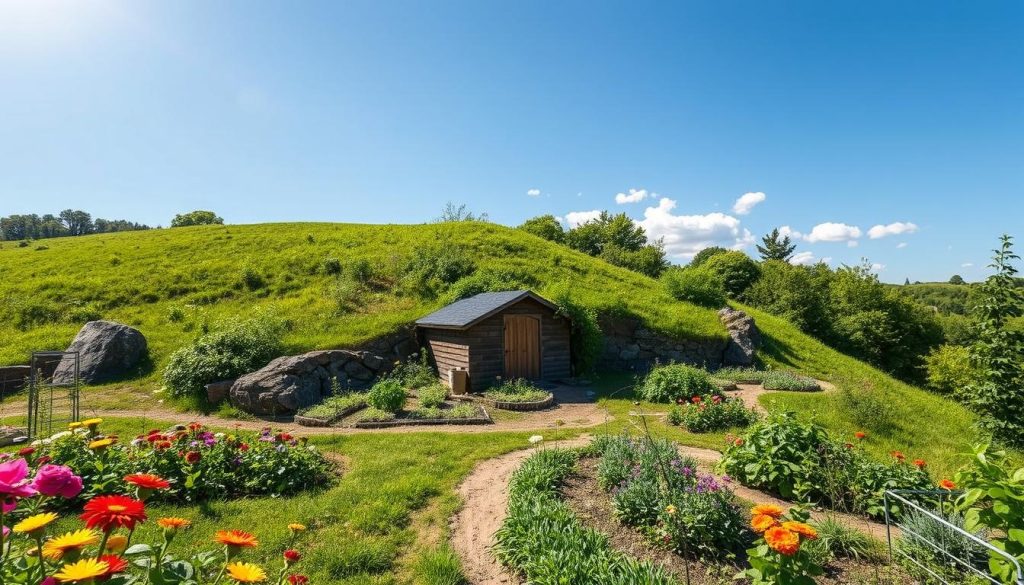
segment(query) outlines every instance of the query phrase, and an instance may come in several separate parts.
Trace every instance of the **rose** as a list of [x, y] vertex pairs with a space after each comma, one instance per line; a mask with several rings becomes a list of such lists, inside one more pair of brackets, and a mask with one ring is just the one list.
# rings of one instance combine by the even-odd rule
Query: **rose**
[[67, 499], [74, 498], [83, 490], [83, 483], [81, 478], [75, 475], [71, 468], [62, 465], [46, 464], [41, 466], [30, 486], [45, 496], [51, 497], [60, 496]]

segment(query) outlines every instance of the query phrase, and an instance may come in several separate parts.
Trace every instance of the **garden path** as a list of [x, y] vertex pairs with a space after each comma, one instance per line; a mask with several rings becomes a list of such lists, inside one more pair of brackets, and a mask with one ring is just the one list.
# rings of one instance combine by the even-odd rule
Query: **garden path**
[[[463, 506], [451, 522], [451, 543], [462, 562], [464, 571], [471, 584], [478, 585], [518, 584], [521, 580], [505, 571], [492, 552], [494, 532], [499, 528], [505, 516], [508, 496], [508, 482], [512, 474], [533, 451], [522, 450], [480, 462], [456, 489], [463, 500]], [[810, 516], [816, 520], [832, 517], [849, 526], [854, 527], [884, 542], [886, 538], [886, 525], [855, 515], [831, 511], [813, 511]], [[714, 473], [714, 467], [721, 458], [721, 453], [715, 450], [681, 445], [678, 449], [680, 454], [695, 459], [702, 470], [724, 481], [723, 477]], [[754, 504], [773, 504], [789, 509], [793, 504], [767, 493], [730, 482], [730, 487], [738, 497]], [[591, 438], [588, 434], [576, 439], [548, 444], [554, 446], [574, 447], [587, 444]], [[898, 530], [894, 528], [893, 537], [899, 536]]]

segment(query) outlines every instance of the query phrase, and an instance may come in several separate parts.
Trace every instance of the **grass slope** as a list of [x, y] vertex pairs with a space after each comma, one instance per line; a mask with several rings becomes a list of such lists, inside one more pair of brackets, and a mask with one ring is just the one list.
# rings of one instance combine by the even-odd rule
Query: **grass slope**
[[[580, 301], [601, 310], [617, 310], [637, 315], [654, 329], [689, 338], [725, 338], [714, 311], [674, 302], [653, 280], [525, 233], [499, 225], [482, 223], [433, 224], [400, 226], [315, 223], [290, 223], [179, 228], [45, 240], [45, 245], [20, 248], [7, 243], [0, 249], [0, 339], [0, 365], [25, 363], [32, 350], [64, 349], [85, 320], [105, 318], [137, 326], [148, 338], [155, 368], [139, 373], [154, 381], [170, 353], [196, 336], [204, 324], [233, 315], [248, 315], [256, 306], [271, 307], [292, 323], [285, 341], [291, 351], [352, 346], [389, 332], [443, 305], [443, 299], [424, 299], [397, 291], [405, 264], [415, 247], [459, 244], [465, 247], [479, 270], [522, 270], [537, 279], [536, 292], [549, 295], [567, 289]], [[332, 291], [338, 277], [326, 273], [322, 265], [327, 258], [339, 259], [343, 268], [358, 260], [367, 260], [374, 270], [373, 285], [354, 312], [340, 312]]]

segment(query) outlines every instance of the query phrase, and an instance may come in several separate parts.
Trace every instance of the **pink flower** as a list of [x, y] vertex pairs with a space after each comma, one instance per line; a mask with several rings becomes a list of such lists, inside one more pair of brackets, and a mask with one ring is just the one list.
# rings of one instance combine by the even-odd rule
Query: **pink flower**
[[82, 479], [74, 474], [70, 467], [61, 465], [47, 464], [40, 467], [31, 485], [36, 490], [43, 495], [51, 497], [58, 496], [69, 499], [78, 495], [83, 489]]
[[31, 487], [26, 479], [28, 472], [28, 465], [24, 458], [18, 458], [4, 463], [0, 463], [0, 494], [21, 498], [33, 496], [37, 493], [35, 489]]

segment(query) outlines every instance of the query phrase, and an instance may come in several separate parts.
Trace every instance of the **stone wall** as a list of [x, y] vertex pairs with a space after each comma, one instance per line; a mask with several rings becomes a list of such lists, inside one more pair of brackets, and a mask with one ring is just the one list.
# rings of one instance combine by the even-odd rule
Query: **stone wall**
[[418, 349], [413, 329], [409, 328], [392, 335], [383, 337], [366, 344], [363, 348], [350, 350], [320, 350], [294, 356], [284, 356], [277, 358], [261, 369], [242, 376], [231, 384], [228, 395], [232, 404], [249, 413], [260, 415], [272, 415], [291, 414], [298, 410], [318, 403], [331, 393], [335, 382], [343, 389], [365, 389], [370, 387], [379, 376], [391, 370], [396, 362], [408, 360]]
[[702, 340], [676, 339], [648, 329], [635, 318], [619, 318], [603, 317], [598, 321], [604, 335], [604, 342], [598, 368], [613, 371], [633, 371], [642, 373], [651, 369], [655, 363], [683, 363], [713, 369], [731, 365], [748, 366], [753, 363], [753, 353], [760, 344], [760, 339], [752, 318], [739, 311], [730, 310], [721, 312], [720, 317], [730, 334], [730, 338], [718, 340]]

